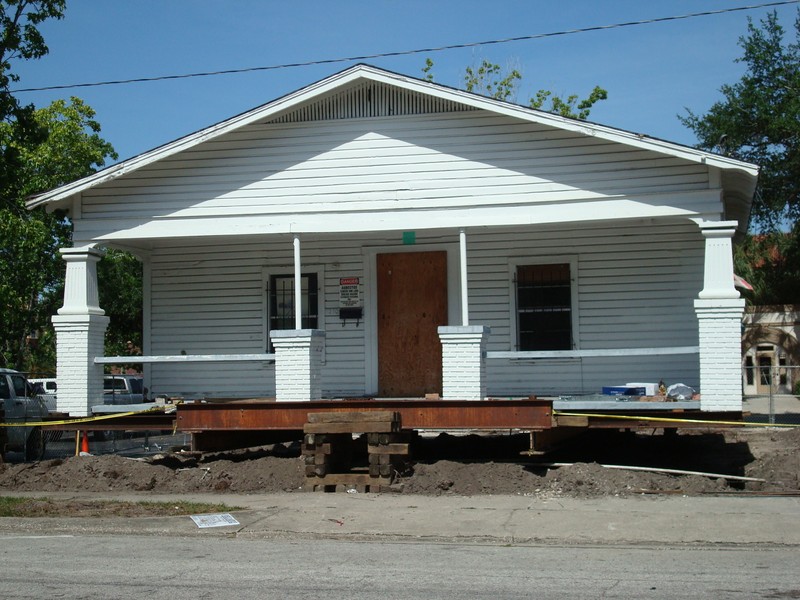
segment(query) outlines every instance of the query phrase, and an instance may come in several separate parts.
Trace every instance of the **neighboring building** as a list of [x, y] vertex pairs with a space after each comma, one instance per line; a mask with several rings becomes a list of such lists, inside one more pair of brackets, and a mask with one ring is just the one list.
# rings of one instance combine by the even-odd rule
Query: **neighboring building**
[[743, 390], [746, 395], [794, 394], [800, 379], [800, 307], [793, 305], [759, 306], [747, 308], [743, 320]]
[[353, 67], [260, 107], [32, 199], [28, 206], [68, 209], [74, 224], [74, 248], [62, 250], [67, 264], [65, 303], [54, 318], [58, 339], [59, 408], [80, 415], [102, 395], [102, 363], [126, 360], [103, 357], [103, 334], [108, 321], [98, 303], [95, 272], [102, 245], [133, 251], [144, 262], [144, 357], [146, 385], [157, 393], [217, 397], [270, 397], [280, 400], [361, 396], [417, 397], [432, 392], [459, 399], [598, 392], [602, 386], [637, 381], [683, 382], [701, 390], [703, 410], [741, 410], [741, 321], [744, 305], [733, 285], [731, 240], [745, 229], [758, 173], [753, 165], [637, 134], [561, 117], [363, 65]]

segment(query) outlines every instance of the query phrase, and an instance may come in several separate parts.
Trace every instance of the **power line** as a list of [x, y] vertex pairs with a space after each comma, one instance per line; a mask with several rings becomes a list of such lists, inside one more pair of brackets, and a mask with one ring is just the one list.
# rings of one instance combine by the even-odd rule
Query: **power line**
[[34, 92], [140, 83], [215, 76], [331, 64], [436, 52], [532, 40], [583, 33], [665, 22], [780, 6], [792, 4], [797, 4], [800, 0], [784, 0], [754, 5], [744, 6], [636, 21], [604, 25], [485, 41], [473, 42], [418, 49], [364, 55], [284, 64], [183, 74], [72, 84], [59, 85], [12, 90], [12, 93]]

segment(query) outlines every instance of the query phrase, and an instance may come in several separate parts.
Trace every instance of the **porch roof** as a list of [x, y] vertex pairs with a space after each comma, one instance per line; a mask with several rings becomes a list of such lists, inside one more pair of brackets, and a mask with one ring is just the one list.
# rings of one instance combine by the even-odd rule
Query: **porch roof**
[[[192, 216], [181, 220], [177, 227], [173, 218], [163, 219], [117, 221], [117, 228], [102, 235], [92, 235], [91, 239], [97, 242], [116, 242], [173, 239], [306, 234], [347, 234], [401, 231], [454, 230], [465, 228], [509, 227], [566, 223], [596, 223], [658, 219], [699, 219], [703, 213], [686, 207], [694, 201], [701, 205], [710, 205], [719, 199], [719, 191], [708, 190], [669, 195], [670, 204], [664, 203], [662, 194], [643, 195], [638, 198], [602, 198], [589, 202], [550, 203], [530, 205], [504, 205], [406, 210], [400, 213], [388, 209], [338, 210], [323, 212], [252, 215], [248, 214], [207, 217]], [[77, 225], [75, 239], [82, 239], [83, 230]], [[680, 196], [684, 200], [677, 205], [673, 204]]]

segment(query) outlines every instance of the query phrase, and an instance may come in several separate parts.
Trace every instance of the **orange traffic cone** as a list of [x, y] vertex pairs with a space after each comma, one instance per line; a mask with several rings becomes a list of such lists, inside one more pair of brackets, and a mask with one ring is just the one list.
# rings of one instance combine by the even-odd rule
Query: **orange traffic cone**
[[82, 455], [84, 453], [89, 454], [89, 449], [88, 432], [84, 431], [83, 434], [81, 446], [81, 451]]

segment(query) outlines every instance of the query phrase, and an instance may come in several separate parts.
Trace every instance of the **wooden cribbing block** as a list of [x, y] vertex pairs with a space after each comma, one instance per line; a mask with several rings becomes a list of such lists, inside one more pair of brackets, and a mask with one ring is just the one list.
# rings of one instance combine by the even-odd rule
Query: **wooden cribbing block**
[[400, 421], [400, 413], [391, 411], [348, 411], [344, 412], [332, 412], [308, 413], [307, 418], [307, 423], [354, 423], [385, 422]]
[[304, 433], [308, 434], [325, 433], [361, 433], [384, 432], [390, 432], [399, 431], [400, 427], [398, 421], [372, 421], [368, 422], [349, 422], [327, 423], [306, 423], [304, 426]]
[[388, 444], [398, 443], [407, 438], [406, 434], [399, 432], [379, 432], [375, 433], [368, 433], [367, 438], [369, 446], [387, 445]]
[[[302, 452], [304, 459], [306, 477], [305, 490], [333, 491], [354, 488], [360, 491], [381, 491], [381, 487], [389, 485], [399, 465], [404, 462], [409, 452], [409, 443], [401, 443], [405, 438], [401, 432], [401, 420], [399, 411], [355, 411], [308, 413], [308, 421], [304, 426]], [[352, 453], [357, 446], [353, 441], [353, 434], [366, 434], [368, 441], [369, 472], [352, 472]]]
[[395, 470], [395, 466], [391, 464], [369, 464], [369, 476], [372, 478], [377, 478], [384, 477], [391, 481], [392, 476]]
[[409, 454], [409, 443], [388, 443], [390, 444], [378, 445], [368, 445], [367, 449], [369, 454], [395, 454], [405, 456]]
[[303, 454], [321, 454], [330, 455], [332, 452], [332, 443], [326, 443], [313, 446], [302, 445], [302, 450]]
[[402, 461], [399, 458], [392, 455], [386, 454], [370, 454], [368, 458], [369, 458], [369, 464], [395, 464]]
[[304, 457], [304, 463], [307, 465], [319, 465], [323, 464], [327, 465], [329, 463], [328, 459], [328, 455], [320, 454], [305, 454]]

